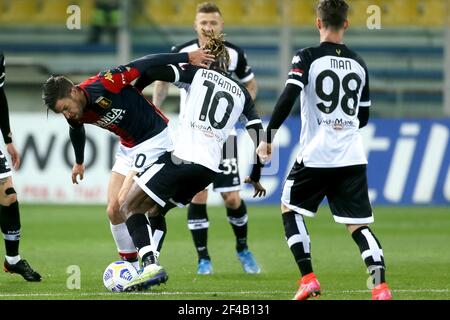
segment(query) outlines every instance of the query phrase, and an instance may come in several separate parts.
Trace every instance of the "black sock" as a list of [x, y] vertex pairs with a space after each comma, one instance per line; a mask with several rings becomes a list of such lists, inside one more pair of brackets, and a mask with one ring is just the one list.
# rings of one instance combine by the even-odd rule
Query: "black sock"
[[310, 241], [309, 234], [306, 228], [302, 215], [291, 211], [283, 214], [282, 213], [282, 217], [285, 231], [286, 240], [297, 263], [302, 276], [306, 275], [313, 272], [310, 250]]
[[160, 252], [167, 232], [167, 228], [166, 223], [165, 216], [161, 214], [157, 216], [153, 217], [149, 217], [149, 222], [152, 232], [153, 241], [157, 251]]
[[8, 206], [1, 206], [0, 211], [0, 224], [1, 230], [4, 236], [5, 242], [6, 255], [13, 257], [19, 255], [19, 242], [21, 233], [21, 229], [20, 216], [18, 203], [17, 201]]
[[382, 248], [378, 240], [372, 232], [371, 229], [365, 226], [356, 230], [352, 233], [352, 237], [358, 246], [362, 257], [367, 267], [369, 272], [373, 279], [373, 283], [375, 286], [381, 283], [385, 283], [385, 266]]
[[154, 252], [149, 250], [143, 253], [139, 251], [144, 248], [150, 249], [151, 244], [151, 237], [149, 228], [149, 224], [147, 218], [145, 214], [135, 213], [130, 216], [126, 221], [127, 228], [133, 241], [133, 242], [137, 249], [142, 260], [143, 261], [149, 257], [152, 262], [150, 263], [155, 263]]
[[207, 234], [209, 226], [209, 223], [206, 208], [206, 204], [200, 204], [190, 203], [188, 210], [188, 228], [190, 229], [192, 236], [198, 255], [198, 259], [206, 259], [210, 260], [207, 247]]
[[244, 201], [241, 199], [241, 205], [236, 209], [227, 208], [227, 216], [228, 220], [231, 225], [236, 238], [236, 249], [238, 253], [248, 248], [247, 244], [248, 220], [247, 209]]

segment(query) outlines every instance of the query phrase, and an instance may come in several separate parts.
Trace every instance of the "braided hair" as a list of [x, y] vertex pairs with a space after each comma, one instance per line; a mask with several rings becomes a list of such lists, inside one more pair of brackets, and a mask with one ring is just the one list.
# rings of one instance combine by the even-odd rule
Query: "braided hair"
[[215, 61], [211, 64], [210, 69], [213, 69], [228, 73], [228, 69], [230, 62], [230, 57], [227, 49], [224, 43], [224, 35], [225, 34], [221, 33], [217, 36], [212, 29], [208, 31], [203, 29], [202, 30], [203, 35], [208, 39], [204, 47], [205, 50], [209, 50], [210, 54], [215, 55]]

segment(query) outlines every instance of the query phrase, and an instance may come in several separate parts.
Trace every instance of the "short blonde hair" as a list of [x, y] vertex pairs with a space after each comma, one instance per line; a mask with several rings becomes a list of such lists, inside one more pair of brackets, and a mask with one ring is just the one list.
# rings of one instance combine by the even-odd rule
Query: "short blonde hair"
[[220, 10], [218, 6], [215, 3], [211, 2], [202, 2], [204, 3], [199, 3], [197, 6], [197, 13], [214, 13], [216, 12], [220, 14], [218, 15], [222, 15]]

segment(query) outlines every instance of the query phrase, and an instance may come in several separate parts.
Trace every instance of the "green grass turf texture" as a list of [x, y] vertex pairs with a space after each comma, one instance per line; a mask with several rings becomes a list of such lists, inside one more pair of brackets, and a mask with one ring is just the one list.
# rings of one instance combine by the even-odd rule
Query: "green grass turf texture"
[[[235, 254], [235, 240], [223, 207], [208, 207], [210, 223], [209, 236], [209, 252], [213, 261], [214, 275], [196, 275], [197, 257], [186, 222], [186, 209], [175, 209], [169, 212], [167, 218], [168, 232], [160, 261], [169, 273], [169, 283], [141, 293], [110, 293], [103, 287], [102, 274], [108, 264], [118, 259], [105, 211], [104, 206], [69, 206], [21, 205], [22, 235], [20, 254], [44, 277], [41, 283], [27, 283], [18, 275], [0, 273], [0, 299], [166, 299], [197, 299], [252, 300], [291, 299], [296, 291], [299, 272], [284, 238], [284, 232], [278, 206], [265, 206], [249, 205], [249, 247], [256, 257], [263, 271], [257, 275], [245, 274]], [[450, 210], [446, 208], [416, 207], [407, 208], [375, 207], [375, 222], [371, 227], [382, 244], [387, 268], [387, 279], [395, 299], [450, 299]], [[320, 209], [316, 218], [305, 218], [311, 239], [313, 266], [322, 288], [322, 296], [318, 299], [345, 300], [371, 300], [371, 293], [366, 284], [368, 276], [357, 247], [343, 225], [335, 223], [328, 208], [324, 206]], [[81, 271], [81, 288], [77, 290], [68, 290], [66, 283], [69, 276], [66, 269], [73, 264], [79, 266]]]

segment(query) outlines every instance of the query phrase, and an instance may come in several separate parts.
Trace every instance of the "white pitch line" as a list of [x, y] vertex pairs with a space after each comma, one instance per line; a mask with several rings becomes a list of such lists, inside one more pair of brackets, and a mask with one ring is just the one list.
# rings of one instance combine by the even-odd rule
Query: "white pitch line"
[[[264, 295], [272, 296], [278, 294], [293, 294], [293, 291], [272, 291], [268, 292], [260, 291], [242, 291], [240, 292], [132, 292], [127, 294], [132, 295], [162, 296], [167, 295], [182, 295], [186, 296], [191, 295]], [[0, 297], [48, 297], [55, 296], [53, 297], [76, 296], [112, 296], [115, 294], [107, 292], [78, 293], [74, 291], [73, 293], [41, 293], [19, 294], [0, 294]], [[441, 293], [450, 292], [450, 289], [400, 289], [398, 290], [391, 290], [392, 292], [421, 293]], [[370, 290], [330, 290], [323, 293], [336, 294], [353, 294], [370, 292]]]

